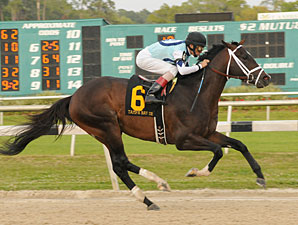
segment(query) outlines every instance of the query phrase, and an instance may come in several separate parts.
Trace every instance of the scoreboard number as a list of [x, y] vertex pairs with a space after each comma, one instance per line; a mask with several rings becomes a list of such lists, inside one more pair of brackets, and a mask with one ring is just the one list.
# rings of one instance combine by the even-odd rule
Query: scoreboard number
[[41, 40], [41, 64], [42, 86], [42, 90], [60, 90], [60, 49], [59, 40]]
[[30, 89], [33, 90], [39, 90], [40, 88], [41, 82], [37, 81], [33, 82], [32, 81]]
[[1, 29], [0, 32], [1, 55], [1, 91], [19, 91], [19, 54], [18, 29]]

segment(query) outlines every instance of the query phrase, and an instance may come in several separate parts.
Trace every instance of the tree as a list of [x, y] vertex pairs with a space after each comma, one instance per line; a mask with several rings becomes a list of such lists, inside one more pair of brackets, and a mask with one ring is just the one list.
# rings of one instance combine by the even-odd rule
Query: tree
[[156, 10], [151, 13], [148, 10], [144, 9], [140, 12], [128, 11], [122, 9], [116, 10], [114, 1], [110, 0], [25, 0], [0, 0], [0, 18], [2, 21], [7, 20], [35, 20], [40, 18], [44, 20], [73, 19], [103, 18], [112, 24], [127, 24], [136, 23], [140, 24], [145, 23], [175, 23], [175, 14], [182, 13], [198, 13], [221, 12], [233, 12], [235, 20], [253, 20], [257, 19], [257, 13], [264, 12], [271, 12], [298, 11], [298, 1], [292, 2], [287, 2], [284, 0], [263, 0], [260, 6], [249, 6], [245, 0], [205, 0], [201, 1], [195, 0], [189, 0], [183, 3], [179, 6], [175, 5], [171, 7], [167, 4], [163, 4], [160, 9]]
[[144, 9], [142, 11], [138, 12], [131, 11], [127, 11], [123, 9], [119, 9], [118, 12], [119, 15], [130, 19], [131, 23], [136, 23], [141, 24], [146, 23], [146, 20], [150, 13], [148, 10]]
[[280, 10], [283, 12], [294, 11], [298, 11], [298, 1], [294, 1], [296, 2], [283, 2], [280, 6]]
[[53, 0], [49, 1], [43, 0], [41, 6], [41, 7], [43, 10], [43, 14], [42, 19], [52, 20], [71, 19], [79, 19], [79, 17], [77, 11], [73, 9], [72, 5], [65, 0]]
[[189, 0], [180, 6], [176, 6], [170, 7], [165, 3], [160, 9], [155, 11], [147, 17], [147, 22], [158, 23], [173, 23], [174, 21], [175, 14], [180, 13], [202, 13], [229, 12], [233, 12], [236, 20], [241, 20], [241, 11], [249, 8], [245, 0], [209, 0], [201, 1], [193, 0]]
[[8, 4], [9, 0], [0, 0], [0, 17], [1, 21], [4, 21], [4, 11], [3, 13], [4, 6], [5, 8]]
[[3, 20], [39, 20], [40, 12], [38, 8], [38, 3], [40, 4], [39, 8], [42, 9], [42, 19], [62, 19], [73, 18], [72, 14], [74, 11], [69, 3], [65, 0], [51, 0], [46, 6], [46, 0], [10, 0], [6, 6], [3, 10], [5, 17]]
[[283, 0], [263, 0], [261, 3], [262, 6], [266, 6], [269, 10], [276, 11], [281, 11], [281, 5], [285, 3], [285, 1]]
[[149, 23], [174, 23], [175, 21], [175, 14], [182, 13], [189, 13], [186, 7], [185, 9], [181, 6], [175, 6], [169, 7], [169, 5], [165, 4], [163, 4], [159, 10], [156, 10], [151, 13], [147, 18], [146, 22]]
[[238, 19], [243, 21], [244, 20], [248, 21], [251, 20], [257, 20], [258, 14], [259, 13], [264, 13], [269, 11], [266, 7], [262, 6], [254, 6], [251, 8], [249, 7], [242, 10], [241, 11], [239, 16]]
[[6, 8], [10, 13], [11, 15], [11, 20], [15, 21], [16, 20], [22, 20], [22, 19], [24, 15], [23, 13], [22, 15], [22, 12], [24, 8], [23, 2], [20, 0], [10, 0]]

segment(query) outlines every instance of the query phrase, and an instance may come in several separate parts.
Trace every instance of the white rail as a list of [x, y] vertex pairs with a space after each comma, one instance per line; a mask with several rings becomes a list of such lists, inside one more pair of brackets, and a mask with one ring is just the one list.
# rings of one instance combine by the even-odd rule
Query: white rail
[[[246, 96], [265, 96], [282, 95], [287, 95], [285, 96], [294, 95], [298, 95], [298, 92], [254, 92], [250, 93], [222, 93], [221, 96], [224, 97]], [[49, 99], [64, 98], [69, 96], [71, 95], [58, 95], [56, 96], [33, 96], [15, 97], [0, 97], [0, 101], [15, 100], [34, 100]]]
[[[273, 120], [269, 121], [245, 121], [235, 122], [219, 121], [216, 130], [219, 132], [260, 132], [283, 131], [298, 131], [298, 120]], [[27, 127], [22, 125], [15, 126], [9, 125], [11, 126], [0, 126], [0, 136], [14, 136], [14, 135]], [[67, 125], [62, 135], [87, 135], [87, 133], [79, 127], [75, 125]], [[53, 128], [49, 135], [57, 135], [62, 130], [62, 125], [59, 125], [57, 129]]]
[[270, 120], [270, 106], [274, 106], [291, 105], [298, 105], [298, 100], [261, 100], [259, 101], [221, 101], [219, 102], [219, 106], [227, 106], [228, 108], [227, 117], [227, 121], [232, 121], [232, 107], [235, 106], [266, 106], [266, 120]]
[[0, 97], [0, 101], [15, 100], [34, 100], [49, 99], [64, 98], [70, 96], [68, 95], [59, 95], [57, 96], [32, 96], [16, 97]]
[[262, 132], [283, 131], [298, 131], [298, 120], [273, 120], [269, 121], [251, 121], [231, 122], [218, 122], [216, 131], [220, 132]]
[[[264, 100], [260, 101], [221, 101], [219, 102], [219, 106], [267, 106], [286, 105], [298, 105], [298, 100]], [[29, 111], [42, 110], [50, 107], [52, 105], [17, 105], [19, 106], [13, 105], [9, 105], [7, 106], [0, 106], [0, 112], [11, 111]]]
[[298, 95], [298, 92], [255, 92], [251, 93], [222, 93], [221, 95], [222, 97], [226, 97], [243, 96], [264, 96], [268, 97], [266, 96], [281, 95]]
[[0, 112], [17, 111], [36, 111], [46, 109], [50, 107], [52, 105], [10, 105], [6, 106], [0, 106]]
[[221, 101], [219, 102], [219, 106], [268, 106], [285, 105], [298, 105], [298, 100], [262, 100], [258, 101]]

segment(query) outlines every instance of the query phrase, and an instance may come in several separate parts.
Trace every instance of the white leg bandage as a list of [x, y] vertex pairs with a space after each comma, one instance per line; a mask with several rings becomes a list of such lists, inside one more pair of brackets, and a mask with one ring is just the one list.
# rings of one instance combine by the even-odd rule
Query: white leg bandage
[[155, 174], [154, 173], [142, 168], [141, 168], [139, 172], [139, 175], [143, 176], [143, 177], [148, 179], [149, 180], [157, 183], [158, 190], [159, 189], [163, 191], [171, 191], [171, 189], [167, 182], [161, 178], [159, 177]]
[[145, 196], [139, 187], [136, 186], [132, 189], [131, 190], [132, 193], [137, 199], [138, 200], [143, 203], [145, 198]]
[[155, 174], [154, 173], [142, 168], [141, 167], [139, 174], [140, 175], [148, 179], [148, 180], [153, 181], [157, 183], [162, 182], [164, 182], [164, 180], [159, 177]]
[[200, 176], [209, 176], [211, 174], [209, 170], [208, 171], [209, 165], [209, 164], [205, 166], [202, 170], [198, 171], [197, 175]]

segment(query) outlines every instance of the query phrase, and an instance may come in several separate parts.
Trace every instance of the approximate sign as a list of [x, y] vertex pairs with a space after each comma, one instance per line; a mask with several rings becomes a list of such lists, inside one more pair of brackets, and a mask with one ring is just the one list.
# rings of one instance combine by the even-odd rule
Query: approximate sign
[[107, 24], [103, 19], [95, 19], [93, 20], [79, 20], [56, 22], [58, 21], [21, 21], [0, 23], [0, 34], [1, 76], [1, 91], [0, 95], [21, 95], [38, 94], [44, 91], [53, 91], [64, 94], [72, 94], [85, 82], [92, 78], [101, 76], [100, 63], [101, 65], [100, 48], [100, 27]]

